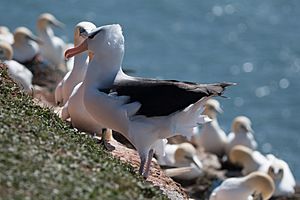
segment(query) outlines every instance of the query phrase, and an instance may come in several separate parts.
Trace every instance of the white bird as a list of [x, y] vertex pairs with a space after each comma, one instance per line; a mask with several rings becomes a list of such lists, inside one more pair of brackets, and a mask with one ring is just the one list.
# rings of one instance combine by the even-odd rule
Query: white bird
[[224, 181], [221, 185], [214, 189], [210, 196], [209, 200], [253, 200], [253, 194], [262, 197], [263, 200], [267, 200], [271, 197], [273, 193], [275, 188], [274, 183], [270, 176], [262, 172], [254, 172], [244, 177], [234, 178], [229, 178]]
[[0, 41], [5, 41], [11, 45], [15, 42], [14, 41], [13, 35], [10, 31], [8, 27], [4, 26], [0, 26]]
[[60, 66], [65, 66], [64, 51], [66, 47], [66, 45], [64, 41], [60, 38], [54, 35], [53, 29], [52, 28], [53, 26], [58, 27], [62, 27], [64, 26], [62, 22], [58, 21], [52, 14], [48, 13], [44, 13], [39, 16], [37, 23], [37, 29], [38, 35], [41, 39], [43, 43], [44, 44], [40, 45], [41, 55], [44, 59], [52, 65], [56, 66], [56, 67]]
[[290, 196], [295, 193], [295, 189], [296, 183], [295, 179], [287, 163], [284, 161], [275, 157], [274, 155], [268, 153], [267, 157], [271, 164], [268, 170], [268, 174], [271, 176], [275, 183], [275, 191], [273, 196]]
[[231, 150], [229, 154], [229, 159], [233, 164], [237, 164], [243, 167], [242, 173], [245, 175], [255, 171], [267, 172], [271, 164], [271, 162], [263, 155], [258, 151], [254, 151], [251, 149], [245, 146], [241, 145], [235, 145]]
[[95, 120], [100, 124], [116, 131], [122, 134], [131, 141], [137, 150], [141, 159], [141, 163], [139, 171], [144, 177], [148, 177], [152, 158], [154, 153], [153, 144], [158, 141], [179, 134], [186, 134], [189, 138], [192, 134], [192, 129], [199, 123], [204, 123], [208, 117], [200, 115], [203, 110], [204, 103], [210, 97], [222, 94], [226, 86], [233, 85], [228, 83], [199, 85], [201, 84], [175, 81], [168, 81], [131, 77], [127, 75], [123, 72], [121, 67], [124, 53], [124, 39], [120, 25], [115, 24], [100, 27], [94, 30], [85, 41], [75, 48], [66, 51], [65, 56], [69, 58], [84, 51], [88, 50], [94, 53], [94, 57], [89, 63], [85, 78], [82, 85], [83, 89], [83, 101], [86, 109]]
[[33, 87], [32, 86], [32, 78], [33, 76], [31, 72], [23, 65], [14, 60], [12, 60], [13, 54], [13, 50], [10, 44], [4, 41], [0, 41], [0, 60], [4, 61], [8, 68], [8, 75], [22, 88], [28, 93], [31, 93]]
[[213, 99], [209, 99], [206, 103], [205, 105], [205, 109], [203, 113], [203, 114], [208, 116], [213, 121], [205, 123], [201, 129], [199, 127], [195, 129], [194, 130], [195, 135], [194, 135], [192, 140], [198, 147], [199, 148], [204, 148], [205, 151], [208, 152], [215, 154], [221, 157], [224, 155], [227, 142], [227, 137], [225, 133], [220, 127], [217, 118], [217, 113], [222, 113], [223, 111], [220, 106], [220, 104], [217, 100]]
[[228, 155], [232, 148], [236, 145], [243, 145], [250, 148], [251, 149], [256, 149], [257, 147], [257, 143], [252, 133], [253, 133], [253, 131], [251, 127], [251, 123], [250, 119], [244, 116], [239, 116], [235, 118], [232, 124], [232, 132], [228, 134], [227, 141], [226, 151], [227, 155]]
[[191, 167], [190, 171], [180, 175], [174, 176], [177, 178], [185, 180], [190, 180], [198, 177], [202, 175], [203, 173], [203, 167], [202, 163], [198, 157], [197, 154], [196, 150], [192, 144], [185, 142], [186, 143], [176, 144], [166, 144], [165, 149], [165, 156], [158, 155], [157, 158], [158, 164], [163, 166], [178, 167]]
[[[88, 57], [88, 52], [84, 52], [79, 54], [74, 57], [74, 62], [72, 70], [65, 75], [63, 79], [57, 86], [55, 92], [55, 100], [57, 105], [63, 105], [66, 103], [70, 96], [75, 86], [79, 83], [83, 81], [86, 71], [88, 63], [89, 58]], [[87, 22], [80, 22], [75, 26], [74, 35], [74, 45], [76, 46], [80, 44], [87, 37], [89, 32], [96, 27], [93, 23]]]
[[14, 56], [13, 54], [13, 59], [25, 65], [28, 63], [33, 62], [38, 56], [40, 52], [39, 48], [39, 44], [41, 44], [41, 40], [31, 32], [28, 28], [24, 27], [19, 27], [15, 30], [14, 35], [14, 42], [12, 46], [13, 48]]

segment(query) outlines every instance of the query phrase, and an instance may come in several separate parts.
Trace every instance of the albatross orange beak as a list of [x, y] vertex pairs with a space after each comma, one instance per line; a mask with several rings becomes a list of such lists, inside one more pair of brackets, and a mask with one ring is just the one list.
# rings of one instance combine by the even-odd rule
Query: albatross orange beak
[[88, 47], [87, 40], [84, 40], [81, 44], [73, 48], [71, 48], [65, 51], [65, 58], [69, 59], [70, 58], [74, 56], [87, 50], [88, 50]]

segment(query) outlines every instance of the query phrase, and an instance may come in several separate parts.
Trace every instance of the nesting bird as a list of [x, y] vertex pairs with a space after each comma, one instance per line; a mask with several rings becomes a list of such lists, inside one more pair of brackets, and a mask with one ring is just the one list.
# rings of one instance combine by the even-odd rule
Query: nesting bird
[[33, 76], [31, 72], [23, 65], [14, 60], [12, 60], [13, 56], [13, 50], [10, 44], [4, 41], [0, 41], [0, 60], [4, 61], [8, 68], [8, 73], [11, 78], [22, 88], [28, 93], [31, 93], [33, 87], [32, 84], [32, 78]]
[[205, 110], [204, 110], [203, 114], [208, 116], [212, 121], [205, 123], [201, 129], [202, 130], [196, 129], [195, 134], [192, 141], [199, 147], [202, 148], [207, 152], [209, 152], [217, 155], [220, 157], [224, 155], [227, 142], [227, 137], [225, 133], [220, 127], [217, 118], [217, 114], [223, 112], [218, 101], [214, 99], [210, 99], [206, 102], [205, 106]]
[[250, 148], [251, 149], [256, 149], [257, 147], [257, 143], [254, 138], [253, 133], [252, 135], [253, 132], [250, 119], [244, 116], [239, 116], [235, 118], [232, 124], [232, 129], [231, 133], [228, 134], [227, 141], [226, 151], [227, 155], [228, 155], [233, 147], [237, 145], [243, 145]]
[[209, 200], [253, 200], [254, 198], [252, 195], [259, 197], [264, 200], [268, 200], [272, 195], [275, 189], [274, 183], [270, 176], [264, 173], [260, 172], [254, 172], [244, 177], [234, 178], [229, 178], [224, 181], [221, 185], [214, 189], [210, 196]]
[[[72, 70], [65, 75], [63, 79], [57, 86], [55, 92], [55, 100], [57, 105], [59, 105], [63, 106], [68, 100], [75, 86], [79, 83], [83, 81], [86, 71], [89, 59], [88, 57], [88, 53], [86, 51], [75, 56]], [[80, 22], [75, 26], [74, 35], [74, 45], [76, 46], [80, 44], [88, 35], [88, 33], [96, 27], [93, 23], [87, 22]]]
[[245, 146], [241, 145], [235, 145], [231, 150], [229, 154], [229, 159], [233, 164], [237, 164], [243, 167], [242, 173], [245, 175], [255, 171], [267, 172], [269, 167], [271, 164], [269, 160], [263, 155], [258, 151], [255, 151]]
[[167, 144], [165, 147], [165, 156], [158, 155], [157, 160], [159, 165], [163, 166], [178, 167], [190, 167], [191, 169], [187, 172], [183, 174], [175, 176], [177, 178], [185, 180], [188, 180], [196, 178], [203, 174], [203, 167], [202, 163], [198, 157], [197, 154], [196, 150], [192, 144], [188, 143], [184, 142], [186, 143], [176, 144]]
[[199, 123], [204, 123], [206, 118], [200, 114], [203, 110], [204, 103], [208, 98], [222, 94], [225, 87], [233, 85], [229, 83], [213, 84], [202, 84], [174, 81], [169, 81], [132, 77], [125, 74], [122, 70], [122, 62], [124, 54], [124, 39], [120, 25], [115, 24], [100, 27], [91, 32], [87, 39], [78, 46], [72, 49], [66, 50], [65, 56], [69, 58], [77, 54], [88, 50], [94, 53], [94, 57], [89, 63], [85, 78], [82, 84], [83, 90], [83, 100], [85, 108], [96, 121], [104, 127], [107, 127], [121, 133], [130, 140], [137, 150], [141, 159], [141, 163], [139, 171], [144, 177], [148, 177], [152, 158], [154, 153], [153, 144], [159, 140], [179, 134], [186, 134], [190, 137], [192, 133], [192, 129]]
[[52, 65], [56, 66], [56, 67], [65, 65], [64, 54], [64, 53], [66, 46], [65, 42], [54, 34], [52, 27], [60, 27], [60, 28], [64, 26], [64, 24], [56, 19], [52, 14], [48, 13], [44, 13], [39, 16], [39, 17], [37, 21], [37, 29], [38, 35], [41, 39], [43, 43], [44, 44], [40, 45], [41, 55], [44, 59]]
[[4, 26], [0, 26], [0, 41], [4, 41], [10, 44], [11, 46], [14, 42], [14, 38], [13, 35], [10, 31], [8, 27]]
[[266, 156], [271, 163], [267, 173], [271, 176], [275, 183], [275, 189], [274, 196], [290, 196], [295, 193], [295, 189], [296, 183], [295, 179], [287, 163], [284, 161], [275, 157], [275, 156], [270, 154]]
[[14, 52], [13, 59], [19, 62], [20, 63], [24, 64], [32, 62], [37, 58], [40, 52], [39, 45], [40, 44], [42, 45], [40, 39], [31, 32], [28, 28], [24, 27], [19, 27], [15, 30], [14, 35], [14, 42], [12, 46]]
[[[83, 93], [82, 82], [84, 78], [89, 60], [88, 52], [83, 52], [74, 56], [74, 65], [71, 71], [65, 75], [64, 79], [59, 83], [56, 89], [55, 94], [55, 99], [58, 106], [61, 102], [64, 106], [62, 110], [62, 119], [65, 120], [69, 118], [71, 119], [72, 126], [78, 129], [78, 130], [97, 135], [104, 133], [101, 140], [105, 148], [109, 150], [113, 150], [114, 148], [109, 142], [113, 139], [112, 134], [112, 130], [106, 129], [94, 120], [90, 114], [86, 110], [83, 101]], [[74, 35], [74, 45], [79, 45], [83, 40], [87, 38], [88, 34], [96, 27], [93, 23], [87, 22], [80, 22], [75, 26]]]

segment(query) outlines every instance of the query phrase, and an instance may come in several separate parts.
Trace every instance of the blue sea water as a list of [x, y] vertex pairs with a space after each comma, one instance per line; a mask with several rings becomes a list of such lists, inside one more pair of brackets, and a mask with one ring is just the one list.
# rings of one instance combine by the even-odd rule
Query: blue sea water
[[226, 94], [230, 99], [219, 98], [225, 113], [219, 117], [220, 125], [229, 133], [233, 118], [239, 115], [246, 115], [252, 120], [255, 136], [259, 144], [259, 149], [264, 153], [272, 153], [288, 162], [297, 179], [300, 180], [300, 138], [300, 80], [300, 1], [294, 0], [267, 0], [263, 1], [257, 0], [248, 1], [244, 0], [211, 0], [207, 1], [191, 0], [153, 0], [149, 1], [129, 0], [112, 0], [106, 1], [94, 0], [84, 1], [74, 0], [54, 1], [28, 0], [0, 0], [0, 25], [6, 25], [12, 30], [19, 26], [26, 26], [35, 32], [35, 25], [37, 17], [44, 12], [50, 12], [67, 25], [63, 30], [55, 29], [56, 33], [68, 41], [72, 41], [74, 25], [81, 21], [87, 20], [99, 25], [118, 23], [122, 25], [125, 38], [126, 50], [124, 60], [124, 66], [136, 70], [136, 75], [140, 76], [183, 80], [207, 83], [222, 81], [231, 81], [239, 84], [227, 90]]

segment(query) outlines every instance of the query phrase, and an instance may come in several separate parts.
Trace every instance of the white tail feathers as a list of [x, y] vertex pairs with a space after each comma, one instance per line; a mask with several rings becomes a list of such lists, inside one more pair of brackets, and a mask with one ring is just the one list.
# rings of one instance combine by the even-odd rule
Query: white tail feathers
[[193, 168], [191, 167], [182, 167], [178, 168], [174, 168], [166, 169], [164, 170], [167, 176], [172, 177], [179, 176], [184, 174], [189, 173], [191, 172]]
[[173, 117], [172, 118], [172, 122], [171, 126], [173, 134], [179, 134], [185, 136], [189, 138], [194, 135], [193, 131], [193, 128], [197, 126], [198, 124], [202, 124], [208, 122], [212, 121], [211, 120], [208, 116], [204, 115], [201, 115], [204, 109], [204, 108], [206, 101], [211, 97], [203, 97], [195, 103], [189, 106], [182, 111], [175, 113]]

